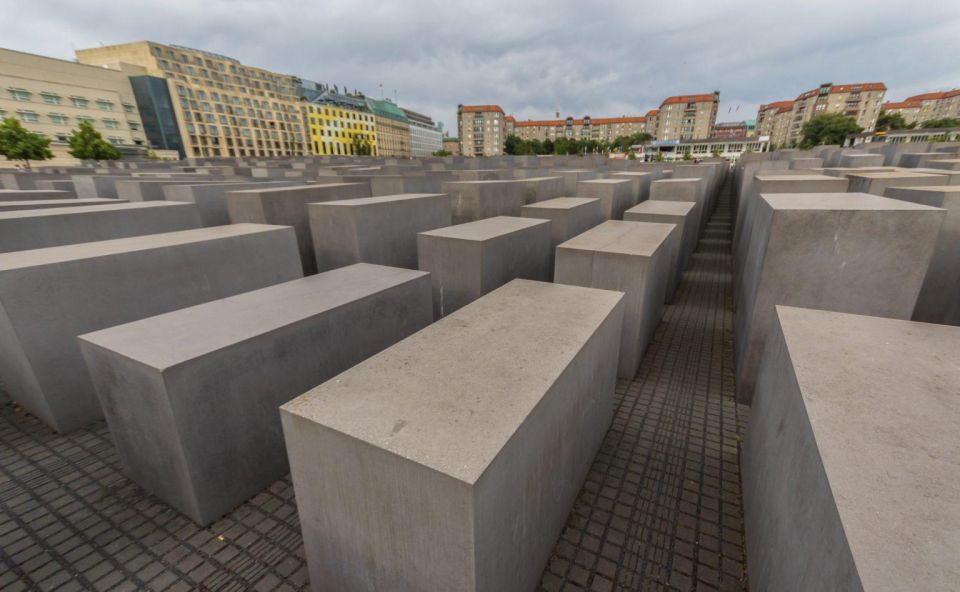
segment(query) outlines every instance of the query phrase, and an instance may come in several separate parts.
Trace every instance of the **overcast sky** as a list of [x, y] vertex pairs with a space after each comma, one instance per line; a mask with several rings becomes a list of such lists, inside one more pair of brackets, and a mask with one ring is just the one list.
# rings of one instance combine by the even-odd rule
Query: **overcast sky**
[[397, 94], [401, 105], [433, 116], [455, 135], [456, 104], [496, 103], [519, 118], [552, 118], [555, 114], [598, 117], [643, 114], [669, 95], [721, 91], [720, 122], [754, 118], [758, 104], [791, 98], [822, 83], [886, 82], [889, 100], [899, 100], [911, 94], [960, 87], [960, 0], [788, 1], [775, 0], [547, 1], [485, 1], [289, 0], [165, 0], [159, 3], [140, 0], [0, 0], [0, 45], [12, 49], [73, 60], [73, 49], [145, 39], [190, 46], [231, 56], [244, 63], [363, 91], [372, 96]]

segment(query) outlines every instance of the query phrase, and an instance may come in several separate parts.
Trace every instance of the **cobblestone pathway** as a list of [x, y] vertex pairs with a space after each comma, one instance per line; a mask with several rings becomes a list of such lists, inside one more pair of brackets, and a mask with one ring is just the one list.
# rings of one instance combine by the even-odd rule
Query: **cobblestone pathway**
[[[618, 384], [616, 416], [542, 580], [542, 590], [744, 590], [743, 532], [738, 451], [747, 411], [735, 404], [732, 371], [729, 202], [723, 199], [700, 241], [694, 260], [662, 322], [635, 380]], [[104, 422], [64, 437], [52, 432], [0, 394], [0, 590], [300, 590], [309, 586], [290, 479], [283, 479], [207, 529], [198, 527], [124, 478]]]

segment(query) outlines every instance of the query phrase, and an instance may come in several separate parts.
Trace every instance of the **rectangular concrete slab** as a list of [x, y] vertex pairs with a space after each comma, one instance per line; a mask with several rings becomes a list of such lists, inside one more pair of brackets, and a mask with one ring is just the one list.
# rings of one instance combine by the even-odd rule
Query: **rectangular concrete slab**
[[881, 171], [883, 172], [851, 173], [847, 175], [850, 180], [849, 191], [867, 193], [882, 196], [888, 187], [906, 187], [940, 185], [944, 184], [942, 178], [937, 175], [921, 173], [894, 171]]
[[600, 199], [604, 220], [621, 220], [624, 211], [635, 205], [634, 181], [629, 179], [621, 179], [609, 178], [607, 179], [596, 179], [578, 182], [576, 195], [579, 197]]
[[525, 204], [531, 204], [559, 197], [565, 195], [564, 182], [564, 178], [557, 176], [538, 176], [519, 179], [521, 186]]
[[705, 206], [705, 194], [701, 191], [702, 187], [698, 179], [683, 178], [679, 179], [663, 179], [651, 182], [650, 200], [657, 201], [669, 201], [690, 202], [695, 204], [693, 216], [698, 237], [701, 228], [704, 224]]
[[551, 242], [549, 266], [550, 275], [552, 279], [556, 246], [565, 241], [603, 222], [600, 200], [592, 198], [560, 197], [524, 206], [521, 212], [521, 217], [549, 220], [551, 224]]
[[198, 229], [0, 254], [0, 374], [11, 397], [49, 426], [65, 433], [103, 417], [76, 341], [78, 335], [300, 277], [292, 229], [286, 227], [240, 224], [206, 229]]
[[0, 212], [0, 252], [19, 251], [64, 245], [199, 228], [200, 222], [198, 211], [190, 204], [155, 203], [123, 203], [93, 207], [72, 207]]
[[331, 183], [327, 184], [292, 186], [277, 188], [251, 189], [226, 193], [227, 208], [231, 223], [253, 223], [287, 225], [295, 230], [299, 250], [305, 276], [316, 273], [317, 267], [310, 229], [307, 204], [329, 201], [370, 197], [369, 186], [364, 184]]
[[51, 190], [22, 190], [0, 189], [0, 202], [20, 201], [41, 200], [53, 200], [72, 199], [76, 196], [67, 191]]
[[679, 238], [673, 277], [666, 291], [666, 301], [669, 302], [681, 280], [683, 271], [688, 267], [697, 244], [697, 238], [696, 229], [693, 224], [693, 215], [695, 204], [690, 202], [656, 201], [648, 200], [633, 207], [624, 214], [624, 221], [662, 223], [677, 225], [676, 232]]
[[667, 289], [672, 279], [680, 240], [676, 225], [644, 222], [607, 221], [557, 246], [554, 279], [556, 283], [613, 290], [624, 292], [624, 319], [618, 365], [618, 376], [630, 379], [634, 377], [643, 355], [661, 318]]
[[447, 194], [404, 194], [398, 195], [333, 201], [309, 204], [308, 208], [312, 238], [318, 269], [322, 271], [362, 262], [416, 269], [418, 264], [417, 249], [417, 233], [451, 226], [451, 200]]
[[742, 469], [748, 568], [751, 589], [802, 592], [813, 590], [859, 590], [875, 592], [898, 592], [906, 590], [953, 590], [960, 578], [957, 550], [960, 539], [960, 473], [957, 469], [960, 447], [956, 434], [960, 419], [960, 366], [956, 362], [960, 344], [960, 328], [780, 306], [762, 366], [743, 450]]
[[500, 216], [520, 216], [520, 209], [525, 203], [523, 182], [517, 180], [477, 180], [473, 181], [443, 182], [441, 191], [450, 196], [452, 221], [455, 225]]
[[547, 220], [500, 216], [418, 234], [418, 265], [421, 270], [430, 272], [433, 285], [433, 301], [435, 318], [443, 317], [515, 278], [545, 280], [550, 277], [549, 265], [551, 248], [551, 222]]
[[178, 184], [167, 184], [162, 186], [163, 200], [196, 204], [200, 212], [202, 225], [206, 227], [230, 224], [230, 219], [225, 196], [228, 191], [235, 191], [252, 189], [275, 188], [294, 185], [294, 181], [260, 181], [262, 182], [240, 183], [236, 182], [224, 183]]
[[774, 307], [780, 304], [895, 318], [910, 319], [946, 213], [941, 209], [860, 193], [764, 194], [758, 199], [754, 231], [747, 249], [735, 296], [734, 342], [738, 399], [745, 404], [751, 401], [761, 356], [775, 317]]
[[306, 278], [294, 280], [80, 336], [80, 344], [126, 476], [200, 524], [207, 525], [289, 472], [277, 407], [431, 323], [432, 315], [430, 280], [427, 273], [368, 264], [357, 264]]
[[946, 210], [944, 221], [937, 238], [935, 250], [922, 285], [913, 314], [912, 320], [943, 324], [960, 325], [960, 185], [905, 188], [888, 188], [885, 192], [886, 197], [939, 208]]
[[24, 210], [30, 210], [56, 208], [64, 208], [100, 206], [110, 206], [122, 203], [127, 203], [126, 200], [122, 200], [105, 198], [69, 198], [67, 199], [43, 200], [7, 201], [0, 202], [0, 212], [6, 212]]
[[492, 592], [534, 589], [612, 418], [617, 349], [623, 312], [620, 293], [517, 279], [283, 406], [281, 414], [312, 585], [317, 589], [414, 591], [437, 590]]

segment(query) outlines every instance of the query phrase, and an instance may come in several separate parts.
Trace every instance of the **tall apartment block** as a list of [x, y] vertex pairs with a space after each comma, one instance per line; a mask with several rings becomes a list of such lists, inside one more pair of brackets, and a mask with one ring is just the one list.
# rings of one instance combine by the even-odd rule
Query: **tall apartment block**
[[461, 105], [458, 108], [457, 118], [459, 139], [461, 144], [461, 153], [465, 156], [498, 156], [504, 154], [504, 142], [507, 134], [504, 110], [498, 105]]
[[656, 114], [656, 129], [655, 138], [660, 141], [673, 140], [686, 140], [708, 138], [712, 135], [719, 108], [720, 91], [716, 91], [711, 94], [702, 94], [671, 96], [665, 99], [661, 104]]
[[790, 145], [801, 140], [803, 124], [809, 121], [816, 115], [828, 113], [838, 113], [854, 117], [858, 124], [867, 131], [874, 130], [886, 89], [883, 83], [866, 83], [835, 85], [830, 83], [821, 84], [818, 88], [804, 92], [794, 100], [761, 105], [757, 117], [757, 129], [759, 135], [769, 135], [771, 144], [778, 146]]
[[131, 43], [77, 50], [76, 55], [79, 63], [123, 70], [130, 65], [139, 67], [145, 74], [165, 79], [186, 156], [275, 156], [308, 154], [310, 140], [304, 128], [297, 90], [298, 78], [243, 64], [232, 58], [196, 49], [147, 41]]
[[43, 135], [51, 140], [51, 149], [55, 156], [66, 156], [66, 142], [69, 135], [81, 122], [88, 122], [106, 139], [122, 150], [146, 149], [147, 144], [146, 135], [129, 75], [116, 69], [96, 67], [0, 48], [0, 119], [11, 117], [17, 119], [29, 130]]
[[508, 135], [512, 133], [525, 140], [554, 140], [561, 139], [611, 141], [621, 136], [628, 136], [646, 131], [646, 118], [642, 116], [606, 118], [592, 118], [588, 115], [578, 119], [571, 117], [565, 119], [547, 120], [531, 120], [517, 121], [511, 117], [507, 118]]
[[881, 110], [901, 114], [907, 123], [922, 123], [929, 120], [947, 118], [960, 118], [960, 89], [955, 89], [948, 91], [927, 93], [910, 97], [900, 102], [888, 102], [881, 105]]
[[310, 139], [310, 153], [318, 155], [355, 155], [363, 152], [364, 147], [369, 148], [369, 155], [379, 155], [374, 114], [368, 109], [365, 97], [342, 94], [329, 89], [315, 93], [303, 93], [304, 97], [312, 96], [312, 100], [301, 104], [301, 114]]
[[437, 127], [434, 121], [429, 116], [407, 109], [401, 108], [409, 120], [411, 155], [416, 157], [421, 156], [430, 156], [435, 152], [443, 148], [442, 132]]

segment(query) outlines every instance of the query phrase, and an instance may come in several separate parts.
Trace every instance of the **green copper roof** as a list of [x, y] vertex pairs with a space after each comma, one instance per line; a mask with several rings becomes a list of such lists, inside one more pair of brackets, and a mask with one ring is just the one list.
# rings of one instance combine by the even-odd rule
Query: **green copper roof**
[[366, 98], [369, 109], [377, 116], [392, 119], [406, 123], [410, 122], [404, 111], [392, 102]]

